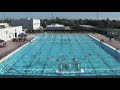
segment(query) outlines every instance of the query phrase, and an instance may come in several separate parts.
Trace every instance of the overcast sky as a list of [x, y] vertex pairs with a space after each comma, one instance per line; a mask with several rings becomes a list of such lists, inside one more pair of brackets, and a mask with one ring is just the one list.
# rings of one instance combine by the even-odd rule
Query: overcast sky
[[[37, 18], [41, 19], [45, 18], [50, 19], [52, 18], [52, 12], [5, 12], [5, 18], [12, 18], [16, 19], [23, 18]], [[97, 12], [53, 12], [53, 16], [56, 17], [62, 18], [73, 19], [97, 19]], [[98, 13], [99, 19], [104, 19], [108, 18], [112, 20], [115, 19], [116, 20], [120, 20], [120, 12], [100, 12]], [[2, 12], [0, 12], [0, 19], [3, 19], [4, 17], [4, 13]]]

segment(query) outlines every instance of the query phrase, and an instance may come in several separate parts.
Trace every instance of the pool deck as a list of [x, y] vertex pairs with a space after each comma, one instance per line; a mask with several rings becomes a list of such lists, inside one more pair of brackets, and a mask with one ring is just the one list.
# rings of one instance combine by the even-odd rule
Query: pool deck
[[120, 41], [118, 41], [114, 39], [113, 38], [110, 42], [109, 39], [109, 38], [104, 35], [98, 34], [94, 34], [90, 33], [89, 35], [91, 35], [95, 37], [100, 40], [103, 39], [105, 43], [109, 44], [110, 45], [115, 48], [118, 48], [120, 51]]
[[[6, 47], [2, 48], [0, 48], [0, 60], [4, 57], [6, 56], [20, 47], [27, 43], [27, 41], [25, 42], [12, 42], [12, 40], [6, 41], [7, 44]], [[27, 40], [31, 40], [35, 37], [32, 36], [29, 36], [28, 35]]]

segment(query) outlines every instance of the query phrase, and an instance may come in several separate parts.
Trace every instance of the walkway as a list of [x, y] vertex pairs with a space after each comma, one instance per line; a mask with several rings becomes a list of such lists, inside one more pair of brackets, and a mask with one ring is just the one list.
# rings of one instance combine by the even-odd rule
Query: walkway
[[[6, 56], [20, 47], [26, 43], [28, 42], [12, 42], [12, 40], [10, 40], [5, 42], [7, 43], [6, 47], [2, 48], [0, 48], [0, 60], [4, 57]], [[28, 35], [27, 40], [31, 40], [35, 37], [32, 36], [29, 36]]]
[[95, 37], [100, 40], [103, 39], [105, 43], [106, 43], [114, 47], [114, 48], [118, 48], [120, 51], [120, 41], [118, 41], [114, 39], [112, 39], [110, 43], [109, 38], [103, 35], [99, 34], [91, 34], [91, 33], [89, 34]]

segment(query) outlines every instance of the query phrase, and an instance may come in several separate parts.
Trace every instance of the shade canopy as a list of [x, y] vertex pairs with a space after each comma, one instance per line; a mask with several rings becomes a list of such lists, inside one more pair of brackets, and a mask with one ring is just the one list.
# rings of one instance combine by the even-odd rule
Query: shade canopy
[[28, 35], [24, 33], [22, 33], [17, 36], [19, 37], [26, 37]]

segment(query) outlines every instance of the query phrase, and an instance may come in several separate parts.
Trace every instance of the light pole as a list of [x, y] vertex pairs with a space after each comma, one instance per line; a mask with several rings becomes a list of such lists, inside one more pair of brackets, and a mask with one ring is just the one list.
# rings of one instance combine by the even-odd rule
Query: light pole
[[4, 13], [4, 21], [5, 19], [5, 11]]
[[5, 12], [3, 12], [3, 19], [5, 23]]
[[45, 20], [45, 22], [46, 27], [47, 25]]
[[47, 21], [45, 21], [45, 25], [47, 29]]
[[52, 11], [52, 15], [53, 27], [55, 28], [54, 16]]
[[54, 20], [54, 16], [52, 11], [52, 17], [53, 25], [55, 28]]
[[53, 11], [52, 13], [52, 21], [53, 19]]

